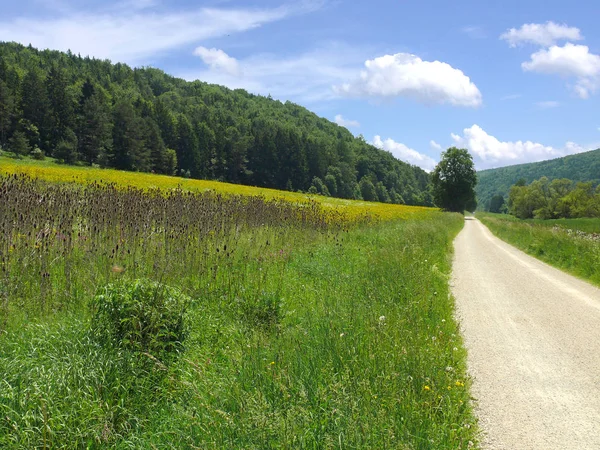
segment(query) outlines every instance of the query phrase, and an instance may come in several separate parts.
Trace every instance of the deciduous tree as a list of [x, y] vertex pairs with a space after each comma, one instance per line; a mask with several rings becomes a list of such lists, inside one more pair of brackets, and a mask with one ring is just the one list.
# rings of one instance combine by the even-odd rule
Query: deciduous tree
[[433, 189], [435, 204], [444, 210], [463, 213], [469, 205], [472, 207], [475, 200], [475, 187], [477, 183], [477, 178], [472, 157], [467, 149], [460, 149], [453, 147], [442, 153], [442, 159], [435, 168], [432, 174]]

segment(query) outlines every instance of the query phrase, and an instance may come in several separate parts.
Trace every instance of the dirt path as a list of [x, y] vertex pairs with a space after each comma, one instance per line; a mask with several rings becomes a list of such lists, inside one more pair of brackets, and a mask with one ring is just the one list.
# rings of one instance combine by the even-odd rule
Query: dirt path
[[567, 450], [600, 449], [600, 290], [539, 261], [496, 238], [477, 220], [466, 219], [464, 229], [456, 239], [452, 284], [457, 303], [457, 312], [469, 354], [469, 372], [474, 377], [473, 395], [478, 401], [478, 413], [484, 436], [483, 449], [504, 449]]

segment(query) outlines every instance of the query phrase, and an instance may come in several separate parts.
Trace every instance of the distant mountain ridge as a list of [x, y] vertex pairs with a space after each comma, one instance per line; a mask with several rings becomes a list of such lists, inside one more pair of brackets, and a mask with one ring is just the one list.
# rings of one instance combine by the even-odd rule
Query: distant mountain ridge
[[477, 173], [479, 180], [476, 190], [479, 208], [484, 209], [493, 195], [500, 194], [506, 196], [511, 186], [522, 178], [529, 183], [544, 176], [550, 179], [567, 178], [571, 180], [584, 182], [591, 181], [596, 185], [600, 184], [600, 149], [555, 159], [480, 171]]

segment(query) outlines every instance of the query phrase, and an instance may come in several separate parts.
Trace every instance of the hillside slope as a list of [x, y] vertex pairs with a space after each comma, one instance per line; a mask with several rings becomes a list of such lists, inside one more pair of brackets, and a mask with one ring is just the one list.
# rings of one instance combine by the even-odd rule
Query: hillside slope
[[565, 178], [575, 181], [593, 181], [595, 185], [600, 184], [600, 149], [596, 150], [551, 160], [486, 170], [478, 172], [479, 181], [476, 190], [480, 209], [484, 209], [492, 196], [496, 194], [506, 195], [512, 185], [522, 178], [529, 183], [544, 176], [550, 179]]
[[0, 43], [0, 147], [26, 154], [38, 149], [68, 163], [81, 163], [125, 170], [171, 174], [273, 188], [316, 192], [337, 197], [425, 205], [431, 204], [429, 175], [421, 169], [398, 160], [390, 153], [376, 148], [361, 138], [355, 138], [348, 130], [320, 117], [298, 105], [198, 81], [189, 82], [175, 78], [155, 68], [131, 68], [124, 64], [48, 50], [41, 51], [14, 43]]

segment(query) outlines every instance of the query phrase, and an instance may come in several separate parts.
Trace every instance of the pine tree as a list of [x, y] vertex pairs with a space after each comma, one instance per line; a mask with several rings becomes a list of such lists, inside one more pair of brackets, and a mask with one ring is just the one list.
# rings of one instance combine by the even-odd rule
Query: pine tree
[[4, 80], [0, 79], [0, 146], [6, 144], [10, 132], [12, 128], [14, 113], [14, 96], [10, 91]]
[[30, 152], [31, 148], [29, 144], [28, 140], [24, 133], [20, 131], [16, 131], [13, 135], [9, 141], [9, 147], [19, 158], [26, 155]]
[[51, 111], [43, 76], [36, 70], [31, 69], [25, 76], [22, 83], [21, 106], [24, 118], [34, 125], [38, 129], [40, 138], [40, 147], [46, 154], [50, 154], [52, 149], [51, 147], [52, 119]]
[[189, 171], [192, 177], [198, 178], [200, 173], [200, 161], [198, 143], [197, 137], [189, 120], [185, 115], [179, 115], [177, 122], [177, 138], [176, 147], [178, 166], [180, 170]]
[[213, 175], [211, 169], [211, 160], [215, 158], [215, 148], [216, 140], [214, 132], [208, 127], [206, 123], [201, 122], [196, 125], [195, 130], [198, 141], [199, 155], [199, 169], [198, 173], [201, 178], [211, 178]]
[[151, 170], [156, 173], [169, 174], [169, 170], [166, 152], [166, 147], [161, 136], [158, 126], [152, 118], [148, 117], [145, 120], [145, 144], [150, 154], [151, 166]]
[[143, 133], [144, 129], [144, 123], [142, 119], [137, 117], [131, 103], [124, 100], [116, 103], [113, 113], [114, 126], [113, 131], [113, 153], [114, 157], [113, 162], [115, 167], [123, 170], [148, 171], [151, 166], [149, 152], [145, 145]]
[[172, 113], [171, 112], [160, 99], [157, 99], [154, 106], [154, 118], [161, 132], [162, 139], [167, 147], [172, 148], [176, 147], [177, 139], [176, 124]]
[[78, 133], [79, 139], [79, 152], [81, 159], [90, 164], [99, 163], [104, 166], [110, 165], [108, 158], [111, 153], [112, 147], [112, 120], [108, 106], [101, 93], [95, 93], [86, 99], [82, 106], [79, 121]]
[[64, 71], [53, 64], [47, 77], [47, 83], [48, 97], [52, 115], [51, 122], [53, 125], [50, 136], [50, 144], [52, 148], [56, 146], [59, 141], [66, 138], [67, 129], [75, 129], [75, 120], [74, 101], [67, 91], [68, 85]]

